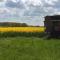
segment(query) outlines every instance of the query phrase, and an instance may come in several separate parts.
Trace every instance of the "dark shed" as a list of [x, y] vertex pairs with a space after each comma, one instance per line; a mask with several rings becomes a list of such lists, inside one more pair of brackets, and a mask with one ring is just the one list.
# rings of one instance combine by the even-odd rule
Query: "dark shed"
[[60, 15], [56, 15], [52, 16], [46, 16], [45, 18], [44, 25], [46, 28], [45, 32], [49, 35], [52, 36], [60, 36]]

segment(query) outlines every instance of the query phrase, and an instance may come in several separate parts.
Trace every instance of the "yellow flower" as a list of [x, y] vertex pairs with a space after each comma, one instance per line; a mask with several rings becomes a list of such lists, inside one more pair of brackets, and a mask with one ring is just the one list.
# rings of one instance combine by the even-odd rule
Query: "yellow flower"
[[45, 28], [43, 27], [0, 27], [0, 32], [44, 32]]

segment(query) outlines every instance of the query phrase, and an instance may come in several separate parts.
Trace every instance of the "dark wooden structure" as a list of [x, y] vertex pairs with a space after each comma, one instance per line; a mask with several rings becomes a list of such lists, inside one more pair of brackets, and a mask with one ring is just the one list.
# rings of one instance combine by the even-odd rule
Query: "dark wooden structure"
[[60, 15], [55, 15], [53, 16], [46, 16], [45, 18], [44, 25], [46, 28], [45, 33], [46, 31], [47, 35], [56, 37], [60, 36]]

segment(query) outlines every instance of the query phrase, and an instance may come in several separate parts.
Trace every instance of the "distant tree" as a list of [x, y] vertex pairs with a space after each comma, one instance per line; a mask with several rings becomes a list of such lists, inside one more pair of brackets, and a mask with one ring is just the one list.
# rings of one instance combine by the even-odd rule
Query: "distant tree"
[[23, 27], [27, 26], [29, 26], [25, 23], [22, 24]]
[[25, 23], [21, 23], [9, 22], [2, 22], [1, 24], [0, 22], [0, 26], [7, 27], [26, 27], [29, 26]]

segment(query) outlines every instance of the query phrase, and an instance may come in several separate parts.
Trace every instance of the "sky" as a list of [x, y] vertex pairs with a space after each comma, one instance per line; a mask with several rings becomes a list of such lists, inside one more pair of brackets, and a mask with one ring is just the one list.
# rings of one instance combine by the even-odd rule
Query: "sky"
[[30, 25], [36, 25], [43, 26], [44, 24], [44, 17], [48, 15], [55, 15], [60, 14], [60, 0], [0, 0], [0, 22], [15, 22], [26, 23]]

